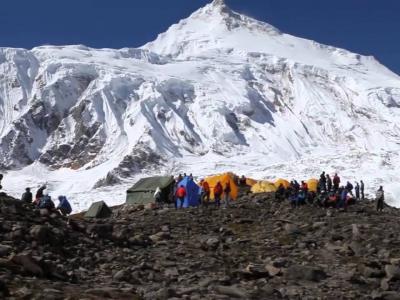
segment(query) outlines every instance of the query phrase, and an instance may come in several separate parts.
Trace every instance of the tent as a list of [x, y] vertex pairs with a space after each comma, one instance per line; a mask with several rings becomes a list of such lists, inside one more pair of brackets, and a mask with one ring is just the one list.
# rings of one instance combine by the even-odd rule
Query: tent
[[257, 184], [257, 180], [252, 179], [250, 178], [246, 178], [246, 185], [251, 187], [256, 184]]
[[253, 193], [269, 193], [276, 192], [277, 188], [274, 184], [274, 183], [267, 181], [260, 181], [258, 182], [252, 186], [251, 191]]
[[318, 187], [319, 183], [319, 180], [315, 179], [311, 179], [307, 181], [308, 189], [311, 192], [317, 192]]
[[161, 190], [161, 199], [165, 202], [171, 202], [174, 189], [174, 180], [172, 176], [163, 177], [162, 175], [157, 177], [150, 177], [141, 179], [131, 188], [127, 192], [126, 204], [134, 205], [145, 204], [149, 203], [154, 202], [154, 194], [158, 186]]
[[205, 181], [209, 183], [210, 189], [210, 199], [214, 200], [214, 189], [218, 182], [220, 182], [224, 188], [227, 183], [230, 183], [231, 191], [230, 195], [232, 200], [236, 200], [238, 196], [238, 187], [236, 183], [232, 174], [233, 173], [224, 173], [226, 174], [217, 175], [205, 178]]
[[178, 183], [178, 188], [182, 185], [185, 187], [186, 191], [186, 197], [185, 197], [183, 206], [184, 208], [193, 207], [199, 206], [200, 202], [199, 200], [200, 198], [200, 188], [191, 178], [187, 177], [186, 176], [183, 180]]
[[92, 204], [89, 209], [85, 214], [84, 217], [87, 218], [107, 218], [111, 216], [112, 215], [112, 211], [111, 210], [106, 204], [104, 201], [100, 201]]
[[277, 179], [274, 184], [276, 188], [280, 188], [278, 187], [282, 184], [285, 188], [286, 189], [290, 187], [290, 182], [284, 179]]

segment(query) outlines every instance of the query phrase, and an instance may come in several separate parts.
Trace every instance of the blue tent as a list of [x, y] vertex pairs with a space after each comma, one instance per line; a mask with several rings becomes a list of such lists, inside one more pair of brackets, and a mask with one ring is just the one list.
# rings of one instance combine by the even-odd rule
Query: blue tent
[[191, 207], [195, 207], [200, 205], [200, 199], [199, 192], [200, 188], [193, 180], [188, 177], [185, 177], [182, 181], [178, 183], [178, 188], [182, 185], [185, 187], [186, 191], [186, 198], [185, 196], [183, 207], [186, 208]]

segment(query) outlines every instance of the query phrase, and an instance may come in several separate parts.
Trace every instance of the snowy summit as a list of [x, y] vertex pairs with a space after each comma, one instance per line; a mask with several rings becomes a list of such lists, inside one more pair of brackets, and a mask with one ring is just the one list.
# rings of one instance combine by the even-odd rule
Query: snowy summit
[[283, 33], [274, 27], [230, 10], [222, 0], [215, 0], [159, 35], [157, 39], [137, 49], [94, 49], [83, 46], [43, 46], [31, 50], [0, 48], [0, 169], [9, 170], [3, 184], [11, 194], [19, 195], [25, 186], [35, 186], [48, 180], [50, 192], [70, 195], [82, 210], [95, 200], [105, 200], [110, 204], [123, 202], [126, 188], [144, 174], [170, 174], [187, 171], [200, 176], [226, 171], [262, 178], [288, 177], [307, 178], [318, 176], [322, 170], [330, 173], [339, 172], [345, 180], [363, 179], [371, 190], [383, 182], [389, 195], [400, 195], [399, 151], [400, 143], [400, 78], [374, 59]]

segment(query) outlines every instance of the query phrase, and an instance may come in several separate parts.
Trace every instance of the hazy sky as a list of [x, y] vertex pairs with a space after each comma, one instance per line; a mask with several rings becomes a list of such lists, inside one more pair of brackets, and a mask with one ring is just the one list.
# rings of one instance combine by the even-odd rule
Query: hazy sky
[[[18, 1], [2, 1], [0, 12], [0, 46], [30, 48], [45, 44], [83, 44], [93, 47], [107, 47], [111, 48], [136, 47], [154, 39], [160, 33], [166, 30], [170, 25], [187, 16], [210, 1], [203, 0], [78, 0], [59, 1], [55, 0], [20, 0]], [[400, 61], [398, 57], [400, 50], [399, 32], [400, 28], [400, 0], [337, 0], [333, 1], [319, 0], [226, 0], [227, 4], [235, 10], [271, 24], [287, 33], [350, 50], [362, 54], [375, 56], [379, 61], [400, 75]]]

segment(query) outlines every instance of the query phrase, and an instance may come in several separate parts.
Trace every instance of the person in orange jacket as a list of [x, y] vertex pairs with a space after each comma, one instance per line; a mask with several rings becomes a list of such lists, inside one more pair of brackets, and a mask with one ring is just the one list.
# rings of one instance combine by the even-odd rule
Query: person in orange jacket
[[177, 209], [182, 208], [184, 203], [184, 200], [186, 196], [186, 190], [184, 186], [182, 185], [177, 189], [176, 193], [177, 203]]

